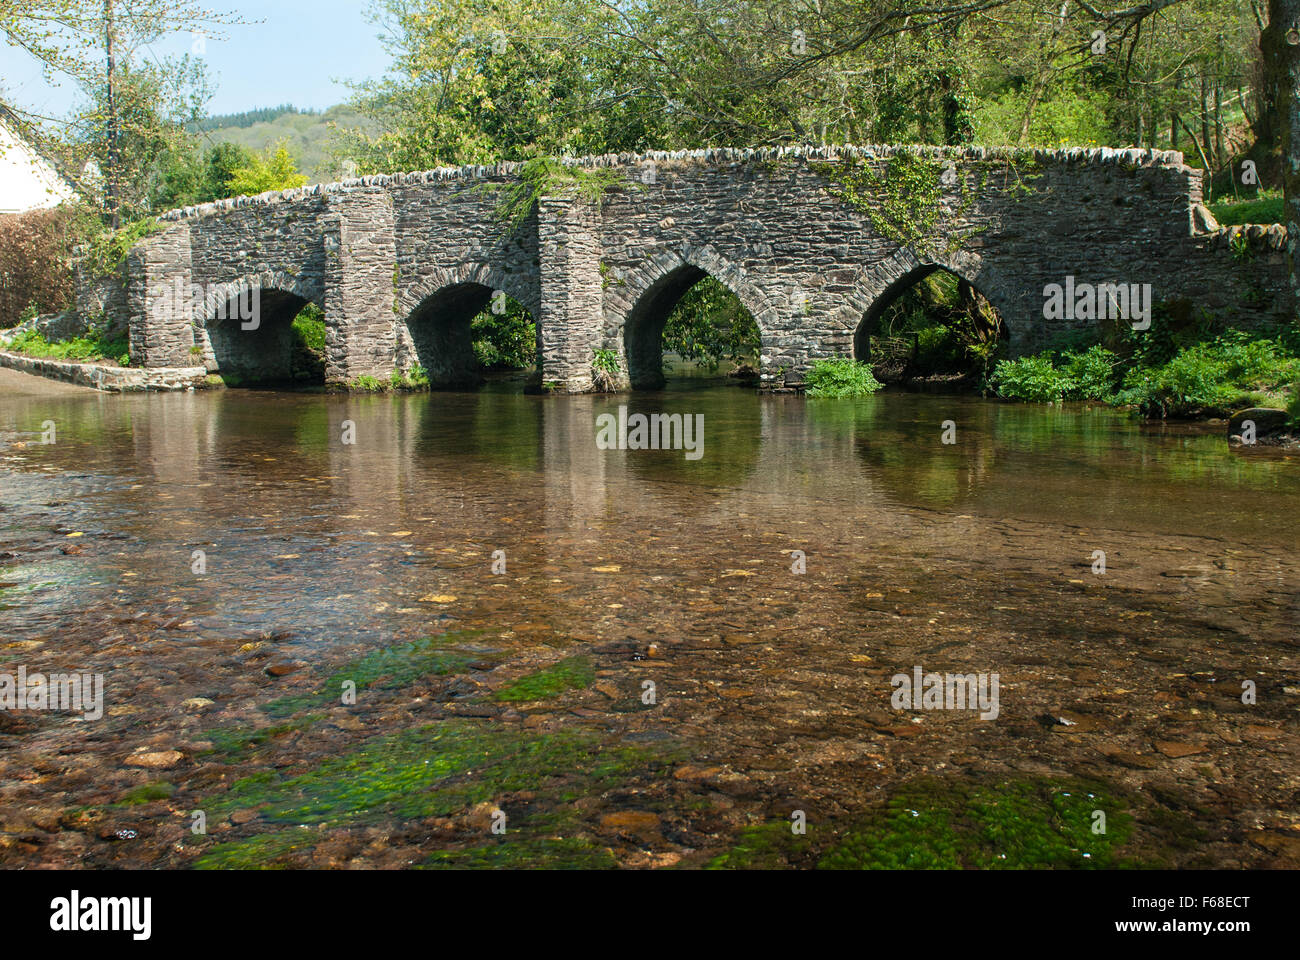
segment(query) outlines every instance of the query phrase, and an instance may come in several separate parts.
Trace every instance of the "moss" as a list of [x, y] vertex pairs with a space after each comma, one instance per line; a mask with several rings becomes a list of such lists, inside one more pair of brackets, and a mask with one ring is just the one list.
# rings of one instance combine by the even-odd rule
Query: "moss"
[[706, 865], [706, 869], [777, 869], [789, 865], [794, 856], [796, 840], [805, 839], [794, 835], [789, 822], [772, 822], [746, 827], [732, 849], [716, 857]]
[[[1090, 869], [1144, 866], [1121, 852], [1133, 835], [1133, 818], [1100, 786], [1080, 781], [1058, 782], [1036, 779], [981, 786], [927, 778], [898, 787], [883, 806], [839, 829], [812, 827], [807, 838], [793, 836], [788, 822], [772, 822], [745, 829], [734, 847], [707, 864], [712, 869], [768, 869], [810, 863], [821, 869]], [[1098, 809], [1106, 814], [1106, 833], [1093, 834], [1093, 813]]]
[[585, 689], [594, 681], [595, 675], [591, 661], [587, 657], [575, 656], [563, 660], [551, 666], [520, 678], [497, 691], [493, 699], [506, 702], [521, 702], [547, 699], [572, 689]]
[[340, 705], [344, 682], [353, 683], [358, 694], [367, 689], [391, 689], [405, 686], [423, 676], [441, 676], [464, 671], [476, 663], [494, 664], [501, 656], [499, 651], [473, 642], [482, 632], [474, 631], [447, 634], [383, 648], [368, 653], [342, 666], [316, 692], [277, 699], [262, 708], [273, 717], [285, 717], [307, 709]]
[[135, 806], [155, 801], [168, 799], [175, 791], [175, 786], [166, 782], [137, 786], [127, 791], [123, 794], [118, 803], [119, 806]]
[[430, 856], [424, 864], [424, 868], [459, 869], [505, 869], [600, 870], [617, 868], [618, 864], [609, 848], [578, 838], [554, 837], [511, 838], [506, 837], [462, 850], [440, 851]]
[[195, 868], [202, 870], [223, 870], [285, 869], [289, 866], [278, 862], [287, 856], [298, 851], [311, 848], [319, 838], [316, 832], [301, 828], [292, 828], [274, 833], [255, 836], [217, 844], [207, 850], [195, 863]]
[[650, 764], [657, 769], [664, 758], [646, 749], [604, 744], [591, 732], [567, 731], [535, 737], [458, 718], [371, 739], [347, 754], [323, 758], [314, 770], [291, 777], [268, 771], [238, 781], [209, 807], [210, 818], [219, 818], [239, 809], [259, 807], [264, 818], [273, 823], [352, 825], [393, 818], [406, 820], [449, 815], [510, 792], [525, 791], [563, 803], [591, 793], [599, 793], [627, 780], [637, 768]]

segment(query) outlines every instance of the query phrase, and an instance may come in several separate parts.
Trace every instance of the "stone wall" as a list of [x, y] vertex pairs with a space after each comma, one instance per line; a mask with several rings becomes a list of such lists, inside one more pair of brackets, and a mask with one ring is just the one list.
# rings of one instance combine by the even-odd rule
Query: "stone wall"
[[0, 352], [0, 366], [51, 379], [89, 387], [108, 393], [190, 391], [209, 387], [207, 370], [203, 367], [170, 368], [166, 367], [138, 368], [125, 368], [96, 364], [84, 364], [30, 357], [24, 355]]
[[[437, 385], [460, 385], [474, 380], [468, 321], [499, 291], [525, 305], [537, 320], [542, 379], [558, 390], [590, 390], [593, 350], [617, 350], [633, 387], [656, 386], [662, 324], [681, 295], [705, 273], [727, 285], [755, 317], [763, 337], [763, 374], [769, 384], [801, 376], [815, 358], [855, 352], [855, 333], [912, 282], [939, 268], [956, 273], [989, 298], [1004, 318], [1013, 354], [1033, 351], [1058, 334], [1098, 323], [1094, 318], [1044, 319], [1044, 289], [1064, 282], [1150, 285], [1152, 300], [1176, 313], [1203, 311], [1244, 326], [1285, 317], [1282, 251], [1271, 234], [1245, 237], [1219, 230], [1200, 204], [1200, 177], [1175, 153], [1138, 150], [1011, 151], [976, 148], [823, 148], [767, 150], [713, 150], [586, 158], [579, 165], [621, 169], [627, 185], [609, 192], [599, 208], [558, 197], [545, 198], [517, 235], [507, 236], [495, 213], [501, 187], [518, 179], [518, 165], [504, 164], [362, 179], [210, 204], [163, 215], [170, 229], [141, 243], [129, 262], [133, 358], [145, 365], [172, 364], [196, 342], [211, 370], [282, 354], [293, 309], [308, 301], [324, 305], [328, 331], [328, 379], [335, 383], [422, 366]], [[851, 164], [887, 178], [891, 158], [901, 152], [923, 157], [943, 170], [932, 230], [904, 245], [870, 213], [836, 196], [834, 171]], [[253, 285], [277, 308], [267, 314], [261, 338], [217, 333], [219, 305]], [[187, 277], [205, 292], [195, 308], [147, 311], [154, 285]]]

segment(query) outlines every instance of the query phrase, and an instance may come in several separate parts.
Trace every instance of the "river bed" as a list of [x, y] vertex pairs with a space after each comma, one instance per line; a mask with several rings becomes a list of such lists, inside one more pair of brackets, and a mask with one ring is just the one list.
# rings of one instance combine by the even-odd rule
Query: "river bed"
[[[850, 866], [1300, 866], [1297, 754], [1300, 462], [1279, 452], [1230, 450], [1218, 431], [1143, 425], [1108, 407], [1013, 405], [967, 397], [886, 392], [860, 401], [819, 401], [702, 383], [627, 397], [533, 397], [502, 384], [476, 393], [352, 396], [248, 390], [120, 397], [34, 388], [10, 377], [0, 390], [0, 673], [102, 675], [103, 718], [53, 711], [0, 711], [0, 864], [10, 867]], [[598, 449], [597, 419], [620, 409], [704, 417], [704, 451]], [[966, 709], [896, 709], [894, 678], [915, 671], [999, 677], [997, 717]]]

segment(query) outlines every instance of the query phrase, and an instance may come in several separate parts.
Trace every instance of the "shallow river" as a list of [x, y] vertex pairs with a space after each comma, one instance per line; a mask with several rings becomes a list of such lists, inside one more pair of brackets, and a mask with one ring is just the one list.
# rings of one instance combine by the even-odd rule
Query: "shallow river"
[[[524, 396], [504, 386], [470, 394], [351, 397], [238, 390], [198, 395], [113, 397], [70, 391], [0, 391], [0, 672], [102, 674], [104, 718], [54, 711], [0, 711], [0, 863], [7, 865], [593, 866], [1300, 865], [1297, 757], [1300, 461], [1270, 452], [1231, 452], [1218, 429], [1144, 426], [1109, 408], [1031, 406], [892, 392], [856, 402], [765, 396], [729, 386], [690, 386], [624, 398]], [[597, 417], [637, 412], [703, 415], [703, 452], [598, 449]], [[893, 677], [915, 670], [998, 678], [997, 716], [970, 709], [896, 709]]]

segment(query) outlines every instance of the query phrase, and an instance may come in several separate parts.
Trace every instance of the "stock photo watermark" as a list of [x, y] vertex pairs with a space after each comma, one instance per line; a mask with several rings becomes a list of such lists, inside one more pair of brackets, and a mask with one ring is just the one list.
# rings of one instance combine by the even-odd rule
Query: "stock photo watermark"
[[628, 414], [628, 407], [621, 405], [617, 414], [602, 414], [597, 417], [596, 445], [599, 450], [682, 450], [686, 460], [697, 461], [704, 456], [704, 414]]

